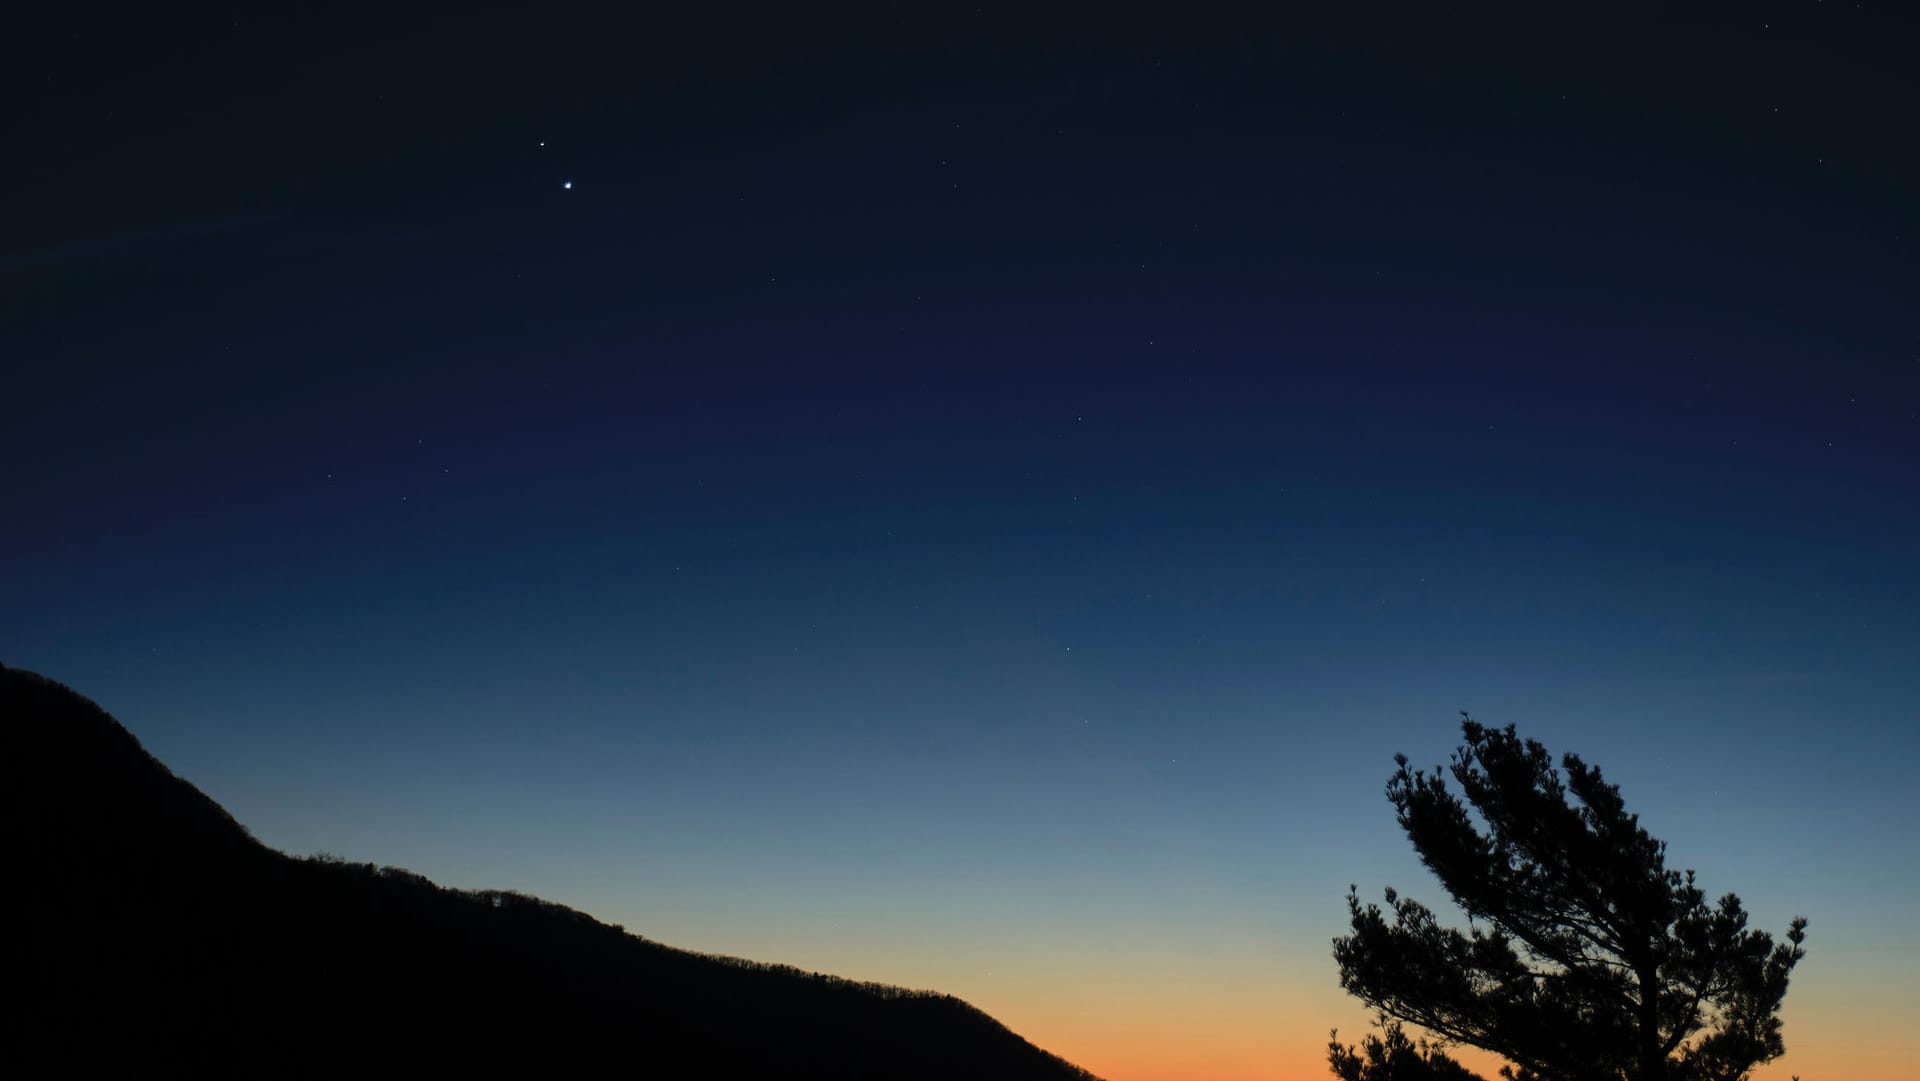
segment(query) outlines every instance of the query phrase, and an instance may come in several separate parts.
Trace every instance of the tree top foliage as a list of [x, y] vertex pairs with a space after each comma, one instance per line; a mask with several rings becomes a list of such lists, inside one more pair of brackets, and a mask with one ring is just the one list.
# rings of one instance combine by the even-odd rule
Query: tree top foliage
[[1618, 787], [1573, 753], [1556, 763], [1543, 745], [1463, 716], [1463, 744], [1446, 770], [1420, 771], [1399, 754], [1386, 793], [1421, 860], [1470, 920], [1467, 933], [1441, 926], [1430, 909], [1387, 888], [1385, 910], [1348, 892], [1351, 933], [1333, 942], [1343, 987], [1384, 1016], [1424, 1028], [1444, 1042], [1471, 1044], [1504, 1056], [1514, 1081], [1738, 1081], [1784, 1052], [1778, 1013], [1793, 965], [1804, 955], [1805, 918], [1793, 919], [1783, 943], [1747, 926], [1748, 915], [1733, 892], [1710, 904], [1691, 870], [1668, 869], [1665, 848], [1625, 809]]

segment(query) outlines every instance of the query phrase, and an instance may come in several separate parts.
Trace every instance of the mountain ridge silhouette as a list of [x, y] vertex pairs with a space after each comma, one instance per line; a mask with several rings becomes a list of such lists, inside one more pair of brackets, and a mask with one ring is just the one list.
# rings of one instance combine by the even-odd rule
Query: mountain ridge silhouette
[[126, 727], [90, 700], [46, 677], [0, 665], [0, 732], [12, 769], [0, 792], [0, 832], [19, 874], [8, 906], [17, 917], [7, 967], [28, 1004], [0, 1020], [10, 1061], [74, 1076], [115, 1069], [150, 1076], [310, 1076], [412, 1072], [494, 1077], [586, 1073], [667, 1077], [993, 1078], [1086, 1081], [1094, 1076], [1040, 1049], [958, 998], [677, 949], [599, 922], [585, 913], [512, 891], [448, 889], [408, 871], [323, 857], [296, 858], [265, 846], [216, 802], [149, 754]]

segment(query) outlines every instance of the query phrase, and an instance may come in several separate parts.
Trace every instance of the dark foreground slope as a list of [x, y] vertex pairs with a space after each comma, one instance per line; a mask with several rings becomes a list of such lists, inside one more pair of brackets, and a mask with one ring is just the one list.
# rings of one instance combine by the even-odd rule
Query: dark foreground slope
[[1072, 1079], [1090, 1076], [1033, 1046], [958, 999], [680, 951], [630, 935], [578, 912], [514, 893], [450, 891], [402, 870], [291, 858], [259, 844], [217, 804], [152, 758], [115, 719], [67, 688], [29, 673], [0, 669], [0, 739], [5, 749], [0, 828], [9, 874], [4, 974], [18, 1008], [0, 1015], [7, 1061], [39, 1067], [22, 1076], [344, 1076], [429, 1075]]

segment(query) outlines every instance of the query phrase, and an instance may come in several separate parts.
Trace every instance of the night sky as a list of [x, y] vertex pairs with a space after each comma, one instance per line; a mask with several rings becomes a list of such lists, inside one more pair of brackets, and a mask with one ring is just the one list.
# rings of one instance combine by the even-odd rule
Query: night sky
[[1115, 1081], [1325, 1078], [1326, 1031], [1357, 1040], [1369, 1018], [1339, 987], [1328, 941], [1345, 930], [1347, 884], [1443, 903], [1382, 798], [1395, 751], [1435, 764], [1457, 744], [1459, 710], [1595, 761], [1711, 894], [1739, 891], [1762, 929], [1812, 919], [1785, 1013], [1788, 1056], [1758, 1076], [1897, 1081], [1920, 1075], [1920, 792], [1920, 98], [1906, 4], [1807, 1], [1730, 6], [1346, 4], [1228, 15], [907, 3], [880, 15], [816, 9], [402, 14], [259, 4], [42, 13], [6, 35], [0, 230], [0, 661], [71, 683], [276, 848], [400, 865], [455, 886], [520, 888], [672, 944], [960, 994], [1038, 1044]]

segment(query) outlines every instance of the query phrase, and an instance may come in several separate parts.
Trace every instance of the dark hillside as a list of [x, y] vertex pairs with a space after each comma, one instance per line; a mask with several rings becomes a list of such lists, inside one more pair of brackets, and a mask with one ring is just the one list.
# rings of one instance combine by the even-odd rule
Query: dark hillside
[[63, 686], [19, 670], [0, 669], [0, 724], [8, 776], [0, 802], [0, 832], [13, 867], [6, 972], [25, 1006], [4, 1021], [8, 1060], [38, 1066], [30, 1075], [330, 1076], [398, 1073], [560, 1076], [1074, 1079], [1091, 1076], [1034, 1047], [961, 1000], [678, 950], [628, 934], [570, 909], [511, 892], [450, 890], [398, 869], [289, 857], [259, 844], [217, 804], [159, 763], [114, 718]]

